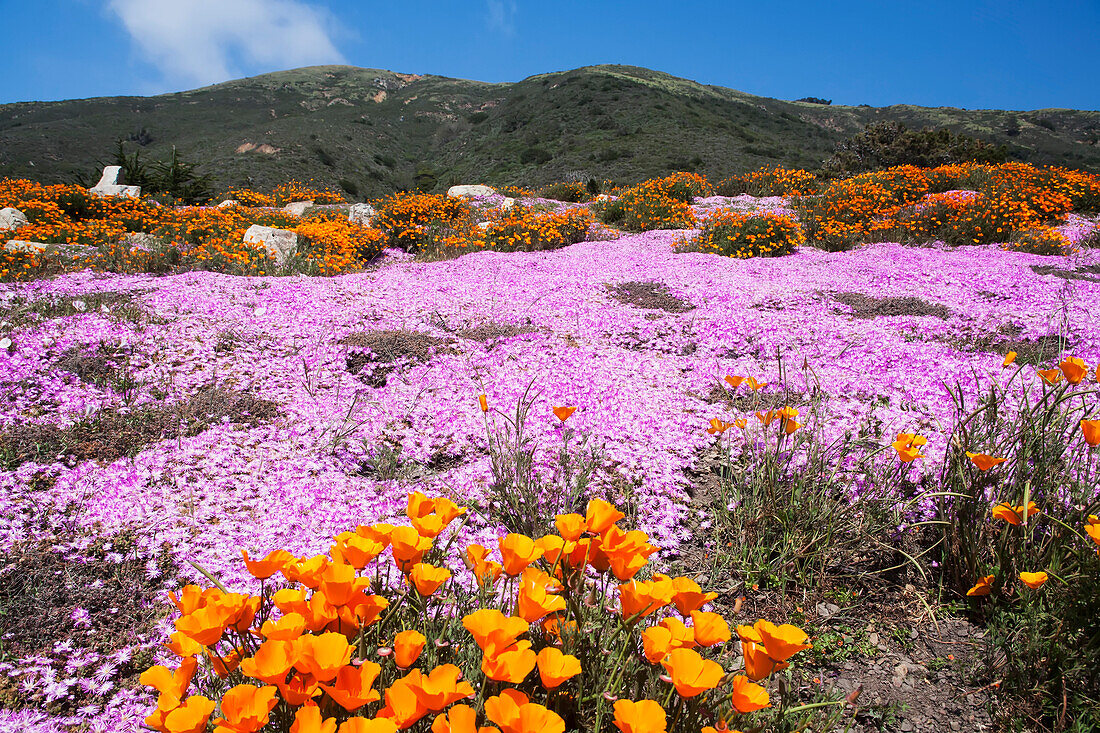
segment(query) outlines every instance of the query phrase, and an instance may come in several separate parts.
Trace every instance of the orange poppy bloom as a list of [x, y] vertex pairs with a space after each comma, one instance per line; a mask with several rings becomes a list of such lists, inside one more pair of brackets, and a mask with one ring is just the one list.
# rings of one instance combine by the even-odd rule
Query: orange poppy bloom
[[203, 589], [193, 584], [189, 584], [181, 589], [179, 598], [169, 591], [169, 598], [179, 611], [181, 615], [188, 615], [205, 605], [213, 598], [222, 596], [222, 592], [216, 588]]
[[756, 392], [769, 384], [766, 382], [759, 382], [753, 377], [749, 377], [743, 381], [752, 391]]
[[297, 559], [294, 555], [284, 550], [275, 550], [269, 553], [261, 560], [251, 560], [243, 548], [241, 552], [248, 572], [254, 577], [261, 580], [269, 578], [277, 572], [281, 572], [287, 563]]
[[927, 444], [927, 439], [922, 436], [914, 434], [899, 433], [892, 446], [898, 454], [900, 460], [904, 463], [908, 463], [923, 455], [919, 451], [920, 447]]
[[658, 702], [651, 700], [631, 701], [626, 699], [616, 700], [613, 707], [614, 713], [614, 724], [623, 733], [664, 733], [667, 728], [667, 720], [665, 710]]
[[721, 615], [709, 612], [693, 611], [691, 617], [693, 622], [694, 636], [695, 642], [702, 646], [707, 647], [728, 641], [731, 637], [729, 626]]
[[299, 708], [295, 715], [294, 720], [291, 726], [290, 733], [336, 733], [337, 723], [335, 718], [323, 719], [319, 707], [314, 703], [310, 703]]
[[380, 543], [385, 547], [390, 546], [390, 539], [395, 527], [392, 525], [384, 523], [376, 523], [372, 525], [362, 525], [357, 527], [355, 533], [360, 536]]
[[420, 674], [418, 670], [414, 670], [410, 674], [391, 683], [384, 693], [386, 704], [384, 708], [378, 712], [376, 717], [390, 719], [399, 729], [403, 730], [410, 727], [429, 713], [417, 694], [415, 683], [419, 681]]
[[160, 709], [146, 719], [146, 723], [154, 727], [160, 727], [167, 733], [204, 733], [207, 729], [207, 724], [210, 716], [215, 708], [215, 702], [205, 697], [196, 695], [190, 697], [179, 706], [173, 709], [163, 716], [163, 720], [159, 722], [159, 726], [149, 722], [158, 716]]
[[198, 662], [193, 656], [183, 660], [177, 670], [171, 670], [160, 665], [153, 666], [143, 672], [138, 679], [141, 684], [152, 687], [160, 693], [158, 699], [158, 709], [170, 710], [179, 706], [192, 679], [197, 668]]
[[495, 609], [480, 609], [463, 617], [463, 626], [471, 633], [479, 647], [485, 654], [492, 656], [514, 645], [518, 637], [529, 630], [529, 623], [520, 617], [506, 616], [500, 611]]
[[1007, 461], [1007, 458], [998, 458], [982, 453], [975, 453], [967, 451], [966, 454], [973, 464], [981, 471], [987, 471], [993, 467]]
[[460, 507], [448, 498], [442, 497], [430, 499], [419, 492], [411, 492], [408, 496], [407, 508], [406, 512], [412, 524], [421, 536], [435, 538], [456, 518], [466, 512], [466, 507]]
[[165, 647], [181, 658], [192, 657], [202, 652], [203, 648], [202, 646], [181, 632], [173, 632], [169, 637], [169, 642], [164, 644]]
[[730, 384], [733, 389], [737, 389], [740, 385], [745, 379], [743, 376], [731, 375], [726, 375], [724, 379], [726, 382]]
[[1082, 359], [1075, 357], [1068, 357], [1059, 364], [1059, 368], [1066, 379], [1072, 385], [1077, 385], [1088, 375], [1088, 367]]
[[422, 536], [415, 528], [411, 527], [396, 527], [390, 535], [391, 550], [398, 567], [402, 572], [408, 573], [416, 563], [421, 562], [425, 553], [433, 546], [432, 538]]
[[478, 727], [476, 723], [478, 713], [468, 705], [453, 705], [445, 714], [440, 714], [435, 718], [431, 729], [432, 733], [500, 733], [498, 729], [493, 727]]
[[288, 613], [277, 620], [271, 619], [264, 622], [260, 630], [261, 635], [270, 640], [278, 640], [291, 641], [296, 639], [304, 633], [306, 626], [306, 621], [303, 615], [299, 613]]
[[364, 537], [352, 532], [345, 532], [338, 536], [335, 543], [330, 549], [330, 554], [335, 561], [352, 566], [357, 570], [361, 570], [385, 550], [386, 545], [378, 540]]
[[644, 655], [651, 664], [657, 664], [663, 661], [671, 651], [680, 648], [693, 648], [696, 644], [693, 629], [687, 627], [677, 619], [666, 618], [658, 625], [647, 629], [642, 633]]
[[731, 427], [733, 427], [733, 423], [729, 422], [725, 422], [717, 418], [710, 419], [710, 427], [705, 431], [709, 434], [713, 435], [723, 433]]
[[1014, 363], [1017, 357], [1017, 352], [1013, 351], [1009, 351], [1006, 355], [1002, 365], [1003, 368], [1007, 368]]
[[604, 534], [600, 545], [601, 549], [608, 559], [612, 572], [621, 581], [628, 581], [643, 567], [647, 564], [648, 557], [658, 551], [658, 547], [648, 543], [648, 535], [639, 530], [624, 532], [613, 524]]
[[994, 506], [991, 511], [993, 517], [1002, 519], [1008, 523], [1015, 526], [1020, 525], [1022, 520], [1040, 512], [1041, 511], [1034, 502], [1029, 502], [1025, 516], [1025, 511], [1022, 505], [1013, 506], [1010, 504], [1002, 502]]
[[1100, 545], [1100, 523], [1088, 523], [1085, 528], [1087, 535], [1098, 545]]
[[734, 708], [743, 714], [770, 707], [770, 702], [768, 694], [765, 688], [752, 682], [745, 676], [738, 675], [732, 679], [732, 687], [731, 700]]
[[207, 647], [215, 645], [221, 638], [227, 627], [231, 612], [223, 607], [214, 604], [202, 607], [187, 615], [181, 617], [175, 621], [176, 629], [200, 645]]
[[1087, 444], [1091, 447], [1097, 447], [1100, 443], [1100, 420], [1081, 420], [1080, 425], [1083, 436]]
[[1037, 370], [1038, 375], [1042, 378], [1043, 382], [1052, 386], [1058, 384], [1061, 380], [1063, 376], [1061, 371], [1056, 368], [1050, 368], [1052, 369]]
[[276, 686], [267, 686], [260, 688], [250, 685], [244, 684], [233, 687], [223, 695], [220, 705], [222, 716], [214, 719], [215, 727], [224, 725], [229, 731], [257, 731], [267, 724], [270, 712], [278, 702]]
[[587, 529], [584, 517], [579, 514], [564, 514], [555, 516], [555, 525], [561, 537], [568, 542], [576, 542]]
[[299, 659], [295, 665], [298, 670], [310, 675], [319, 682], [326, 682], [335, 678], [339, 670], [349, 663], [353, 648], [348, 642], [345, 636], [338, 633], [329, 632], [316, 635], [303, 636], [299, 642]]
[[766, 413], [758, 411], [754, 414], [764, 427], [770, 426], [778, 416], [775, 410], [770, 410]]
[[515, 533], [510, 533], [498, 540], [503, 563], [503, 569], [506, 574], [512, 576], [517, 576], [530, 564], [542, 556], [542, 551], [536, 547], [534, 541], [527, 536]]
[[498, 563], [487, 560], [488, 550], [480, 545], [472, 544], [467, 549], [464, 562], [467, 568], [472, 571], [478, 584], [479, 588], [491, 587], [501, 575], [503, 567]]
[[588, 531], [601, 536], [607, 529], [626, 515], [619, 511], [610, 503], [602, 499], [597, 498], [589, 501], [585, 520]]
[[452, 703], [472, 696], [474, 692], [470, 683], [460, 680], [461, 672], [457, 666], [452, 664], [444, 664], [436, 667], [426, 676], [414, 669], [406, 676], [422, 705], [430, 712], [439, 712]]
[[292, 641], [269, 639], [258, 647], [253, 656], [242, 660], [239, 668], [243, 675], [271, 684], [284, 682], [287, 674], [294, 665], [298, 657], [298, 646]]
[[808, 642], [808, 636], [804, 631], [790, 624], [776, 625], [765, 620], [759, 620], [754, 627], [757, 632], [768, 655], [778, 662], [784, 662], [799, 651], [813, 648]]
[[995, 575], [989, 575], [982, 578], [968, 591], [966, 595], [975, 597], [986, 596], [990, 594], [992, 590], [992, 584], [995, 580]]
[[369, 580], [357, 578], [356, 569], [350, 565], [335, 562], [329, 564], [322, 573], [318, 590], [323, 593], [327, 601], [335, 606], [344, 605], [356, 591], [369, 586]]
[[580, 661], [574, 656], [563, 654], [557, 647], [549, 646], [539, 652], [536, 658], [537, 665], [543, 686], [549, 690], [555, 689], [569, 679], [581, 673]]
[[289, 588], [276, 591], [271, 597], [276, 607], [285, 614], [296, 613], [304, 617], [308, 613], [309, 599], [307, 598], [308, 592], [306, 588]]
[[478, 396], [478, 400], [480, 408], [483, 413], [488, 412], [487, 398], [485, 394], [481, 394]]
[[277, 683], [280, 695], [289, 705], [301, 705], [309, 703], [313, 698], [322, 692], [317, 681], [307, 674], [295, 674], [287, 683]]
[[742, 632], [745, 628], [753, 631], [753, 627], [739, 626], [738, 631], [741, 642], [746, 674], [753, 681], [758, 681], [767, 677], [777, 671], [781, 671], [789, 666], [786, 662], [781, 663], [777, 662], [768, 655], [761, 642], [752, 640]]
[[445, 568], [438, 568], [422, 562], [413, 566], [408, 578], [420, 595], [427, 597], [433, 595], [443, 583], [447, 581], [452, 575], [450, 570]]
[[485, 704], [486, 716], [493, 722], [500, 726], [501, 733], [564, 733], [565, 729], [564, 719], [541, 705], [528, 702], [517, 704], [516, 699], [506, 694], [507, 689], [502, 694], [488, 699]]
[[516, 615], [530, 623], [534, 623], [548, 614], [566, 609], [567, 603], [564, 597], [556, 595], [552, 592], [560, 589], [559, 585], [546, 573], [535, 568], [528, 568], [523, 571], [520, 581], [516, 602]]
[[481, 670], [489, 679], [512, 684], [521, 684], [534, 668], [537, 660], [536, 654], [531, 648], [531, 642], [524, 640], [518, 642], [513, 646], [492, 656], [487, 653], [483, 654]]
[[1031, 589], [1036, 590], [1048, 581], [1048, 574], [1043, 571], [1038, 572], [1021, 572], [1019, 575], [1020, 580]]
[[381, 670], [380, 664], [367, 661], [358, 667], [346, 666], [340, 669], [332, 685], [320, 683], [319, 687], [326, 691], [333, 700], [347, 711], [354, 711], [369, 703], [380, 700], [381, 695], [372, 688]]
[[294, 563], [289, 561], [282, 571], [287, 580], [293, 583], [299, 583], [311, 589], [317, 589], [321, 581], [321, 577], [329, 563], [329, 559], [323, 555], [319, 555]]
[[675, 589], [671, 580], [666, 578], [660, 579], [655, 574], [655, 579], [651, 581], [642, 581], [634, 580], [619, 586], [621, 611], [624, 619], [628, 619], [639, 616], [647, 616], [657, 610], [669, 604], [675, 594]]
[[548, 534], [535, 541], [536, 548], [542, 552], [542, 557], [552, 566], [557, 564], [563, 554], [567, 555], [575, 548], [575, 543], [568, 542], [558, 535]]
[[411, 667], [419, 657], [427, 641], [426, 636], [415, 630], [404, 630], [395, 635], [393, 647], [395, 662], [398, 667], [404, 669]]
[[575, 407], [559, 406], [561, 407], [553, 407], [553, 413], [563, 423], [574, 413], [577, 408]]
[[677, 577], [672, 580], [675, 590], [675, 594], [672, 600], [680, 614], [686, 617], [703, 606], [716, 598], [718, 594], [713, 592], [703, 593], [701, 587], [692, 579], [685, 577]]
[[685, 698], [696, 696], [707, 690], [717, 687], [724, 675], [724, 671], [720, 665], [702, 657], [695, 650], [680, 648], [672, 651], [662, 663], [671, 678], [678, 694]]
[[397, 725], [391, 719], [381, 718], [368, 719], [361, 717], [353, 717], [340, 724], [338, 733], [395, 733], [398, 729]]

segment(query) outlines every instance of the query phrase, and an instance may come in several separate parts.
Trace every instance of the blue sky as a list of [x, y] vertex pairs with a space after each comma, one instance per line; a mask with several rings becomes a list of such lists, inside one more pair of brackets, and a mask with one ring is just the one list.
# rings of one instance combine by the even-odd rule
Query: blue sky
[[702, 82], [785, 99], [816, 95], [845, 104], [911, 104], [973, 108], [1033, 109], [1051, 107], [1100, 110], [1100, 85], [1095, 74], [1100, 51], [1100, 0], [923, 0], [740, 2], [527, 2], [520, 0], [406, 0], [402, 2], [357, 0], [0, 0], [7, 27], [0, 69], [0, 102], [153, 94], [305, 65], [334, 63], [490, 81], [513, 81], [538, 73], [606, 62], [644, 66]]

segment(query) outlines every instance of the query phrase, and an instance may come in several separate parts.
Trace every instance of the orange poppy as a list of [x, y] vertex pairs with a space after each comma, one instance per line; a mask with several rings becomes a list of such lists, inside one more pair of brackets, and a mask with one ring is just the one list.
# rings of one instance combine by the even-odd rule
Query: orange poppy
[[1100, 523], [1088, 523], [1085, 528], [1087, 535], [1098, 545], [1100, 545]]
[[567, 555], [574, 549], [576, 543], [568, 542], [558, 535], [548, 534], [535, 541], [536, 548], [542, 552], [542, 557], [552, 566], [557, 564], [563, 553]]
[[367, 719], [362, 717], [351, 717], [339, 726], [338, 733], [395, 733], [398, 729], [397, 725], [391, 720], [384, 718]]
[[315, 703], [310, 703], [299, 708], [290, 729], [290, 733], [336, 733], [337, 723], [336, 718], [323, 719], [320, 709]]
[[411, 492], [408, 496], [407, 508], [406, 512], [413, 526], [421, 536], [435, 538], [456, 518], [467, 512], [466, 507], [460, 507], [448, 498], [442, 497], [430, 499], [419, 492]]
[[775, 410], [770, 410], [766, 413], [758, 411], [754, 414], [764, 427], [770, 426], [778, 416]]
[[[167, 713], [159, 724], [166, 733], [204, 733], [207, 729], [207, 723], [215, 707], [215, 702], [203, 696], [196, 695], [190, 697], [179, 706]], [[145, 720], [147, 724], [153, 725], [150, 721], [158, 714], [155, 713]]]
[[357, 527], [355, 533], [360, 536], [380, 543], [385, 547], [390, 546], [390, 539], [395, 527], [386, 523], [376, 523], [372, 525], [362, 525]]
[[808, 636], [804, 631], [790, 624], [776, 625], [765, 620], [759, 620], [754, 627], [757, 632], [768, 655], [777, 662], [784, 662], [799, 651], [813, 648], [808, 642]]
[[330, 549], [330, 554], [335, 561], [349, 565], [358, 570], [362, 570], [379, 555], [385, 550], [386, 545], [376, 539], [367, 538], [352, 532], [345, 532], [338, 536], [335, 543]]
[[530, 564], [542, 556], [542, 551], [536, 547], [534, 541], [525, 535], [514, 533], [510, 533], [498, 540], [503, 563], [503, 571], [510, 576], [517, 576]]
[[703, 593], [701, 587], [692, 579], [685, 577], [677, 577], [672, 580], [675, 590], [675, 594], [672, 600], [680, 614], [686, 617], [690, 615], [692, 611], [698, 610], [704, 605], [717, 598], [717, 592]]
[[390, 535], [391, 551], [399, 569], [407, 574], [413, 566], [422, 561], [424, 554], [433, 546], [432, 538], [423, 536], [413, 527], [396, 527]]
[[478, 713], [468, 705], [453, 705], [445, 714], [438, 715], [434, 720], [431, 729], [432, 733], [500, 733], [498, 729], [493, 727], [478, 727], [476, 723]]
[[541, 705], [528, 702], [518, 705], [512, 697], [503, 693], [488, 699], [485, 704], [486, 715], [490, 720], [500, 726], [501, 733], [564, 733], [565, 729], [564, 719]]
[[271, 684], [284, 682], [287, 674], [294, 665], [298, 657], [298, 645], [292, 640], [269, 639], [258, 647], [253, 656], [242, 660], [239, 667], [243, 675]]
[[657, 610], [669, 604], [675, 594], [675, 589], [671, 580], [655, 574], [653, 581], [642, 581], [632, 580], [625, 584], [618, 586], [620, 594], [620, 604], [623, 618], [628, 619], [638, 616], [647, 616]]
[[733, 423], [729, 422], [725, 422], [717, 418], [710, 419], [710, 427], [705, 431], [709, 434], [713, 435], [723, 433], [731, 427], [733, 427]]
[[426, 637], [421, 633], [415, 630], [404, 630], [395, 635], [393, 647], [395, 663], [400, 668], [405, 669], [411, 667], [419, 657], [427, 641]]
[[908, 463], [919, 457], [924, 456], [919, 451], [920, 447], [927, 444], [927, 439], [922, 436], [914, 434], [899, 433], [896, 440], [892, 444], [900, 460], [904, 463]]
[[183, 660], [177, 670], [170, 670], [160, 665], [153, 666], [143, 672], [139, 678], [140, 684], [152, 687], [160, 693], [158, 700], [158, 709], [170, 710], [179, 706], [190, 684], [198, 665], [198, 660], [192, 656]]
[[230, 613], [223, 607], [212, 604], [197, 609], [188, 615], [182, 616], [175, 622], [176, 629], [200, 645], [207, 647], [215, 645], [221, 638], [227, 627]]
[[523, 571], [520, 580], [516, 603], [516, 615], [532, 624], [550, 613], [565, 610], [567, 605], [566, 599], [551, 592], [561, 589], [559, 585], [546, 573], [535, 568], [528, 568]]
[[728, 641], [731, 637], [729, 626], [721, 615], [709, 612], [693, 611], [691, 615], [693, 625], [695, 642], [704, 647], [708, 647]]
[[433, 595], [443, 583], [447, 581], [452, 575], [450, 569], [440, 568], [421, 562], [413, 566], [409, 575], [409, 579], [420, 595], [426, 597]]
[[303, 615], [299, 613], [287, 613], [277, 620], [269, 619], [262, 624], [260, 634], [269, 640], [276, 640], [291, 641], [296, 639], [304, 633], [306, 626], [306, 621]]
[[518, 637], [529, 630], [529, 623], [522, 618], [507, 616], [497, 609], [480, 609], [463, 617], [463, 626], [471, 633], [479, 647], [486, 654], [492, 656], [514, 645]]
[[169, 637], [169, 642], [164, 644], [165, 647], [181, 658], [192, 657], [202, 652], [203, 648], [202, 646], [181, 632], [173, 632]]
[[282, 699], [291, 705], [301, 705], [309, 703], [313, 698], [321, 693], [318, 682], [308, 674], [295, 674], [287, 683], [276, 683]]
[[409, 728], [429, 713], [417, 694], [415, 683], [419, 680], [420, 674], [418, 670], [414, 670], [410, 674], [391, 683], [384, 693], [386, 705], [379, 711], [376, 717], [389, 719], [401, 730]]
[[597, 498], [589, 501], [586, 514], [585, 521], [588, 531], [601, 536], [607, 529], [626, 515], [619, 511], [610, 503], [602, 499]]
[[1022, 520], [1040, 512], [1041, 511], [1033, 501], [1028, 504], [1025, 518], [1024, 506], [1020, 505], [1014, 506], [1004, 502], [998, 504], [993, 507], [991, 511], [993, 517], [1002, 519], [1011, 525], [1018, 526]]
[[1013, 351], [1009, 351], [1006, 355], [1002, 365], [1003, 368], [1007, 368], [1014, 363], [1017, 357], [1017, 352]]
[[777, 671], [781, 671], [789, 666], [787, 662], [779, 663], [768, 655], [761, 642], [752, 640], [742, 633], [742, 629], [752, 629], [752, 627], [738, 626], [738, 632], [741, 642], [746, 674], [752, 681], [758, 681], [767, 677]]
[[310, 675], [319, 682], [326, 682], [335, 678], [339, 670], [349, 663], [353, 648], [343, 634], [329, 632], [316, 635], [303, 636], [299, 642], [299, 659], [294, 666], [299, 670]]
[[481, 394], [478, 396], [478, 400], [480, 408], [483, 413], [488, 412], [487, 396], [485, 394]]
[[642, 633], [644, 655], [651, 664], [657, 664], [664, 660], [671, 651], [680, 648], [693, 648], [696, 644], [693, 629], [687, 627], [678, 619], [666, 618], [658, 625], [647, 629]]
[[355, 568], [350, 565], [335, 562], [328, 565], [321, 574], [321, 581], [317, 589], [323, 593], [327, 601], [336, 607], [346, 604], [355, 591], [369, 586], [369, 579], [361, 579], [357, 576]]
[[316, 556], [296, 562], [289, 562], [282, 571], [287, 580], [293, 583], [299, 583], [311, 589], [317, 589], [321, 581], [321, 577], [329, 563], [329, 559], [323, 555]]
[[557, 647], [549, 646], [540, 651], [537, 656], [536, 661], [542, 683], [545, 688], [549, 690], [555, 689], [569, 679], [581, 673], [581, 666], [579, 661], [575, 656], [563, 654]]
[[473, 696], [474, 690], [471, 684], [460, 680], [461, 672], [457, 666], [452, 664], [444, 664], [436, 667], [426, 676], [414, 669], [407, 677], [421, 704], [430, 712], [438, 712], [454, 702]]
[[1048, 581], [1048, 574], [1043, 571], [1038, 572], [1021, 572], [1019, 575], [1020, 580], [1031, 589], [1036, 590]]
[[561, 537], [568, 542], [576, 542], [587, 529], [584, 517], [579, 514], [563, 514], [555, 516], [555, 525]]
[[1066, 379], [1072, 385], [1077, 385], [1088, 375], [1088, 367], [1082, 359], [1075, 357], [1068, 357], [1059, 364], [1059, 368]]
[[973, 464], [981, 471], [987, 471], [993, 467], [1007, 461], [1007, 458], [998, 458], [982, 453], [975, 453], [967, 451], [966, 454]]
[[611, 570], [620, 581], [630, 580], [640, 569], [646, 565], [650, 556], [658, 551], [658, 547], [648, 543], [648, 535], [639, 530], [624, 532], [613, 524], [603, 535], [600, 547], [609, 562]]
[[743, 381], [752, 391], [756, 392], [760, 390], [769, 384], [766, 382], [759, 382], [753, 377], [749, 377]]
[[261, 580], [269, 578], [277, 572], [281, 572], [287, 563], [297, 559], [293, 554], [281, 549], [270, 552], [261, 560], [251, 560], [243, 548], [241, 552], [248, 572], [254, 577]]
[[664, 733], [667, 728], [667, 720], [665, 711], [660, 704], [652, 700], [642, 700], [636, 702], [622, 698], [614, 703], [614, 725], [623, 733]]
[[992, 590], [992, 585], [995, 580], [995, 575], [989, 575], [982, 578], [969, 590], [968, 590], [966, 595], [974, 597], [986, 596], [990, 594]]
[[733, 678], [732, 683], [731, 701], [735, 709], [744, 714], [770, 707], [770, 702], [768, 694], [765, 688], [752, 682], [746, 676], [738, 675]]
[[521, 684], [534, 668], [537, 660], [535, 652], [531, 650], [531, 642], [523, 640], [503, 651], [499, 651], [494, 655], [490, 656], [487, 652], [483, 654], [481, 670], [489, 679], [512, 684]]
[[561, 407], [553, 407], [553, 413], [563, 423], [574, 413], [577, 408], [575, 407], [559, 406]]
[[1056, 368], [1050, 368], [1052, 369], [1037, 370], [1038, 375], [1040, 376], [1045, 384], [1053, 386], [1059, 383], [1063, 376], [1061, 371]]
[[670, 676], [678, 694], [685, 698], [696, 696], [705, 691], [717, 687], [724, 675], [724, 671], [720, 665], [710, 660], [706, 660], [694, 650], [681, 648], [671, 651], [662, 664]]
[[256, 687], [252, 685], [242, 684], [232, 688], [223, 695], [220, 705], [222, 716], [214, 719], [215, 727], [223, 726], [232, 731], [257, 731], [268, 723], [269, 714], [278, 702], [277, 695], [277, 688], [273, 686]]
[[1081, 420], [1080, 425], [1083, 436], [1087, 444], [1091, 447], [1097, 447], [1100, 443], [1100, 420]]
[[730, 384], [733, 389], [737, 389], [740, 385], [745, 379], [743, 376], [733, 375], [726, 375], [724, 378], [725, 381]]
[[381, 695], [372, 688], [381, 670], [380, 664], [367, 661], [362, 663], [359, 667], [351, 666], [346, 666], [340, 669], [332, 685], [320, 683], [319, 687], [326, 691], [333, 700], [346, 710], [350, 712], [358, 709], [367, 704], [380, 700]]

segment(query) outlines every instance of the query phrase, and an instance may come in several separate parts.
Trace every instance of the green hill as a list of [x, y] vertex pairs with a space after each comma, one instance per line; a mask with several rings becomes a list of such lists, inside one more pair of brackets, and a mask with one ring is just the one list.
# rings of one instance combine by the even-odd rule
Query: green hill
[[148, 161], [166, 158], [173, 146], [224, 189], [238, 185], [264, 189], [295, 178], [344, 188], [357, 199], [412, 186], [418, 172], [431, 172], [441, 189], [454, 182], [535, 185], [570, 178], [631, 182], [677, 170], [695, 170], [716, 179], [773, 163], [816, 170], [838, 142], [876, 121], [897, 120], [911, 128], [942, 127], [1008, 147], [1012, 159], [1100, 171], [1100, 112], [1055, 109], [1032, 111], [969, 110], [901, 105], [881, 108], [821, 105], [759, 97], [636, 67], [607, 65], [533, 76], [520, 82], [496, 84], [344, 66], [317, 66], [257, 76], [184, 92], [148, 97], [115, 97], [0, 105], [0, 176], [27, 177], [46, 182], [71, 182], [79, 175], [96, 179], [99, 164], [110, 160], [119, 137]]

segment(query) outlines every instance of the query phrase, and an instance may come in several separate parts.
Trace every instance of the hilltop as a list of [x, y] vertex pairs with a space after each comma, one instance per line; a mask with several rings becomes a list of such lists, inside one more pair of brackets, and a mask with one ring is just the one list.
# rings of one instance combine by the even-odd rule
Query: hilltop
[[604, 65], [536, 75], [515, 83], [491, 83], [345, 66], [317, 66], [267, 74], [188, 91], [148, 97], [114, 97], [0, 105], [0, 177], [25, 177], [44, 182], [68, 182], [98, 175], [97, 166], [110, 158], [120, 137], [145, 160], [164, 159], [175, 145], [182, 156], [213, 176], [217, 187], [269, 188], [293, 178], [343, 188], [352, 198], [365, 198], [426, 181], [441, 189], [454, 182], [537, 185], [567, 178], [632, 182], [678, 170], [698, 171], [714, 180], [770, 164], [817, 169], [838, 143], [872, 122], [898, 120], [911, 128], [940, 127], [1008, 147], [1012, 159], [1100, 171], [1100, 112], [1057, 109], [1029, 111], [971, 110], [900, 105], [885, 107], [826, 105], [760, 97], [632, 66]]

